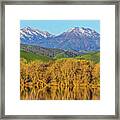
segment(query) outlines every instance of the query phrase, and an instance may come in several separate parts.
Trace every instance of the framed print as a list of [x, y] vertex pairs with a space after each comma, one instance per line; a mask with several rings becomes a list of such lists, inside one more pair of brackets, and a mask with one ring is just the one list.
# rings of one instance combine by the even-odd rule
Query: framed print
[[118, 62], [119, 54], [119, 2], [117, 1], [77, 1], [72, 1], [67, 1], [5, 1], [1, 3], [1, 10], [2, 8], [1, 17], [1, 63], [1, 118], [4, 119], [75, 119], [119, 119], [119, 60]]

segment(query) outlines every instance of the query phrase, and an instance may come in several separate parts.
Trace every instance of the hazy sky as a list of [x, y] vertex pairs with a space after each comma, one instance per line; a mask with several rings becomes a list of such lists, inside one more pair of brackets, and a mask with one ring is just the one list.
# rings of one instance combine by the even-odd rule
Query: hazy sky
[[38, 29], [43, 31], [47, 31], [48, 32], [57, 35], [55, 34], [59, 34], [66, 31], [71, 28], [78, 27], [82, 27], [89, 28], [93, 29], [99, 33], [100, 33], [100, 21], [98, 20], [21, 20], [20, 23], [20, 28], [28, 27], [28, 26], [32, 28]]

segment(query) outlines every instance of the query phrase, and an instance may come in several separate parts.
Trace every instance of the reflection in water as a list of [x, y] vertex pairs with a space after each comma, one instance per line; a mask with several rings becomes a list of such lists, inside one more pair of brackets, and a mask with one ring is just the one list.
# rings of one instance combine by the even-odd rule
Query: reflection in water
[[69, 85], [63, 85], [65, 84], [60, 85], [56, 85], [46, 84], [47, 85], [42, 85], [45, 87], [38, 86], [40, 87], [35, 87], [38, 85], [32, 85], [32, 87], [29, 86], [31, 85], [27, 85], [30, 87], [25, 87], [27, 88], [26, 91], [25, 95], [23, 92], [24, 99], [23, 97], [22, 99], [33, 100], [99, 100], [100, 98], [100, 88], [99, 86], [89, 85], [84, 85], [76, 86], [72, 85], [72, 84], [68, 86]]
[[39, 97], [37, 97], [43, 100], [93, 100], [91, 99], [96, 100], [100, 99], [100, 94], [99, 96], [100, 90], [99, 86], [98, 88], [82, 87], [70, 87], [72, 86], [65, 87], [61, 87], [63, 88], [56, 86], [50, 86], [52, 87], [47, 87], [43, 90], [39, 92]]

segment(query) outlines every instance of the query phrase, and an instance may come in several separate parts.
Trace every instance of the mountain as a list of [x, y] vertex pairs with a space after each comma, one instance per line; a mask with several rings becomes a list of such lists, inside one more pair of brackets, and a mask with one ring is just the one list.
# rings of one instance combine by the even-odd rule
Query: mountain
[[37, 29], [33, 29], [29, 27], [26, 27], [20, 30], [20, 37], [21, 43], [26, 44], [36, 45], [39, 44], [39, 45], [45, 42], [48, 42], [45, 40], [48, 40], [46, 39], [53, 36], [49, 33], [45, 31], [41, 31]]
[[79, 28], [79, 27], [72, 28], [67, 31], [62, 33], [62, 34], [56, 36], [49, 33], [45, 31], [41, 31], [36, 29], [33, 29], [29, 27], [27, 27], [20, 30], [20, 36], [21, 44], [36, 45], [41, 47], [50, 48], [56, 48], [65, 50], [82, 51], [99, 51], [100, 49], [100, 34], [96, 32], [96, 31], [89, 28], [85, 28], [83, 27]]
[[99, 47], [100, 38], [99, 34], [96, 32], [88, 28], [87, 29], [85, 28], [80, 28], [76, 27], [72, 29], [71, 29], [66, 32], [65, 32], [60, 35], [55, 37], [56, 41], [58, 42], [58, 46], [56, 47], [63, 49], [71, 49], [79, 51], [80, 50], [99, 50], [100, 46]]

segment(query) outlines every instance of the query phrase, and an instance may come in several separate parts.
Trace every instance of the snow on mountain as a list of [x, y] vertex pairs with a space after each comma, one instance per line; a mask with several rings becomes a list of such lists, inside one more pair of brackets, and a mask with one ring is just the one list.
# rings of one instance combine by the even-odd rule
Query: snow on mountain
[[33, 29], [29, 27], [26, 27], [20, 30], [20, 37], [25, 37], [23, 36], [28, 37], [30, 37], [35, 35], [41, 37], [41, 38], [45, 37], [46, 38], [51, 36], [51, 34], [45, 31], [41, 31], [37, 29]]
[[55, 37], [55, 40], [59, 43], [56, 46], [56, 48], [65, 49], [71, 49], [79, 51], [80, 50], [99, 50], [100, 48], [100, 37], [99, 33], [95, 32], [95, 31], [88, 28], [82, 28], [76, 27], [74, 28], [68, 30], [68, 31], [61, 34]]
[[96, 31], [89, 28], [83, 28], [85, 27], [78, 28], [80, 27], [74, 27], [76, 28], [72, 28], [67, 31], [67, 33], [71, 33], [71, 32], [75, 34], [81, 35], [85, 36], [83, 35], [89, 36], [93, 36], [91, 37], [98, 36], [99, 36], [99, 32], [98, 34]]
[[23, 44], [27, 44], [36, 45], [48, 48], [57, 48], [67, 50], [76, 50], [78, 51], [83, 50], [87, 50], [98, 51], [100, 48], [100, 34], [96, 32], [96, 31], [89, 28], [85, 28], [83, 27], [79, 28], [79, 27], [72, 28], [61, 34], [56, 36], [49, 33], [45, 31], [41, 31], [36, 29], [33, 29], [29, 27], [27, 27], [22, 29], [21, 28], [20, 35], [21, 43]]

